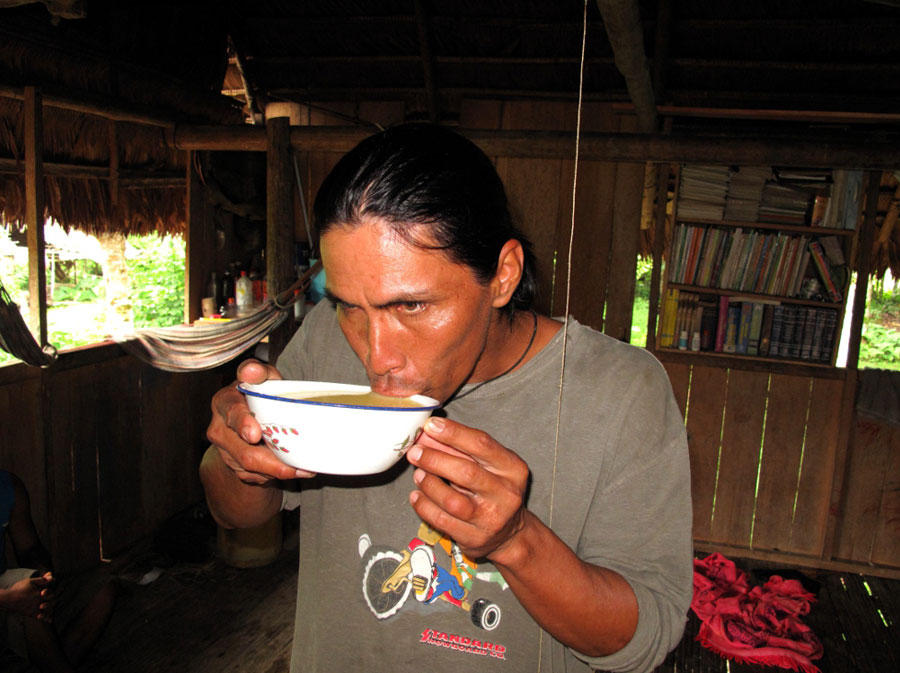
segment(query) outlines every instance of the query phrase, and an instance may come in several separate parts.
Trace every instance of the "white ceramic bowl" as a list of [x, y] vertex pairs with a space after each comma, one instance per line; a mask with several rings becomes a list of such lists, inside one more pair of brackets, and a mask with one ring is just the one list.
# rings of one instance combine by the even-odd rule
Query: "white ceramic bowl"
[[426, 420], [439, 405], [438, 401], [419, 394], [406, 399], [418, 404], [411, 407], [372, 406], [301, 399], [305, 396], [364, 394], [372, 392], [369, 386], [304, 381], [270, 380], [259, 384], [240, 383], [238, 389], [245, 394], [248, 405], [262, 428], [264, 442], [282, 461], [294, 467], [319, 473], [349, 475], [373, 474], [384, 471], [396, 463], [413, 443]]

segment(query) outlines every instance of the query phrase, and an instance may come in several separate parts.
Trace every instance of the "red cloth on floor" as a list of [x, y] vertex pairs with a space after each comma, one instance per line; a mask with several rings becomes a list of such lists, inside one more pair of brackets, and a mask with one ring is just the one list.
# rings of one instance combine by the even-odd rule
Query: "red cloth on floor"
[[721, 554], [713, 553], [703, 559], [694, 559], [694, 592], [691, 607], [702, 622], [697, 639], [703, 646], [727, 658], [733, 658], [736, 662], [776, 666], [806, 673], [820, 673], [812, 661], [821, 658], [823, 651], [821, 643], [809, 627], [801, 622], [800, 617], [809, 613], [811, 602], [815, 600], [814, 595], [806, 591], [798, 580], [790, 579], [786, 580], [774, 574], [761, 586], [750, 587], [747, 575]]

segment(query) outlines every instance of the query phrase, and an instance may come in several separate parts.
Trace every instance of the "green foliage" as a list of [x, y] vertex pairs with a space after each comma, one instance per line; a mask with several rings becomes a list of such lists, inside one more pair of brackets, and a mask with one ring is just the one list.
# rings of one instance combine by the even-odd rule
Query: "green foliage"
[[639, 298], [647, 301], [649, 300], [651, 276], [653, 264], [651, 258], [644, 258], [638, 257], [636, 271], [635, 299]]
[[636, 266], [635, 289], [630, 340], [631, 344], [641, 347], [646, 346], [650, 288], [653, 264], [651, 258], [644, 258], [638, 257]]
[[864, 326], [860, 348], [860, 368], [870, 368], [900, 370], [900, 332], [875, 322], [869, 322]]
[[859, 368], [868, 368], [900, 370], [900, 329], [896, 329], [900, 324], [900, 290], [883, 291], [881, 283], [876, 283], [873, 293], [868, 302], [860, 347]]
[[91, 302], [98, 301], [101, 297], [103, 293], [101, 285], [102, 281], [102, 276], [81, 276], [76, 284], [58, 284], [54, 286], [53, 297], [53, 302]]
[[129, 236], [127, 242], [131, 252], [127, 263], [132, 289], [132, 302], [134, 314], [134, 324], [136, 328], [151, 326], [169, 326], [182, 323], [184, 318], [184, 294], [185, 246], [182, 239], [170, 236], [161, 237], [155, 234], [144, 236]]

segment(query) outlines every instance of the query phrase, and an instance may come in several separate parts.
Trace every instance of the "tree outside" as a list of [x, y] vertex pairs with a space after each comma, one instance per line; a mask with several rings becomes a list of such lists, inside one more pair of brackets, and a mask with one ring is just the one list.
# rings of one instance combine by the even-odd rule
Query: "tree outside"
[[[48, 339], [59, 350], [106, 341], [113, 334], [135, 328], [153, 326], [162, 327], [181, 323], [183, 319], [185, 247], [182, 237], [150, 235], [142, 236], [107, 236], [96, 238], [73, 231], [66, 233], [58, 225], [48, 224], [44, 231], [47, 241]], [[27, 249], [15, 244], [6, 228], [0, 227], [0, 279], [27, 321], [28, 295]], [[0, 364], [17, 361], [12, 356], [0, 350]]]

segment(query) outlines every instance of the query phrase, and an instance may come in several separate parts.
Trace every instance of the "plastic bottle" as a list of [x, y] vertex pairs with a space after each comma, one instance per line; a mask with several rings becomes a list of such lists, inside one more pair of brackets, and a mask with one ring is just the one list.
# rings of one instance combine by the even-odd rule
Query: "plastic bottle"
[[241, 275], [236, 282], [235, 293], [235, 303], [239, 314], [249, 313], [253, 306], [253, 287], [252, 282], [248, 276], [246, 271], [241, 271]]

